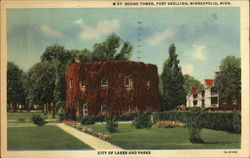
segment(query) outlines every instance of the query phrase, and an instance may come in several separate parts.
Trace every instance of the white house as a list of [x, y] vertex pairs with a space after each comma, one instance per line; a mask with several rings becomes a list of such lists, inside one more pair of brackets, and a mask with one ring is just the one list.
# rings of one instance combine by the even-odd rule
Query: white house
[[[219, 106], [219, 99], [218, 94], [214, 86], [214, 80], [212, 79], [205, 79], [204, 84], [204, 88], [201, 90], [197, 90], [199, 89], [193, 88], [190, 93], [190, 94], [187, 95], [186, 100], [186, 106], [189, 107], [193, 107], [210, 108], [218, 108]], [[216, 73], [217, 76], [220, 73]]]
[[[194, 107], [199, 107], [208, 109], [215, 108], [223, 109], [228, 110], [240, 110], [241, 108], [241, 98], [236, 98], [220, 99], [215, 87], [214, 86], [214, 79], [205, 79], [203, 86], [204, 88], [201, 90], [196, 89], [198, 88], [192, 88], [191, 92], [187, 95], [186, 100], [186, 106], [187, 108]], [[215, 79], [219, 74], [220, 76], [220, 72], [215, 72]]]

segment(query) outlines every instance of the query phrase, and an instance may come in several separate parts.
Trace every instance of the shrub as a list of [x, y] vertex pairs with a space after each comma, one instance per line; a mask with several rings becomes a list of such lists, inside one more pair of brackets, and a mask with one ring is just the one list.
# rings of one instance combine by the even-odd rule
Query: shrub
[[97, 116], [92, 116], [96, 123], [97, 122], [104, 122], [106, 120], [106, 116], [102, 115], [95, 115]]
[[186, 121], [186, 119], [190, 113], [187, 111], [165, 111], [163, 112], [156, 112], [152, 113], [153, 118], [154, 122], [155, 123], [159, 121], [176, 121], [185, 123]]
[[238, 113], [234, 113], [233, 118], [233, 132], [236, 133], [241, 133], [241, 115]]
[[64, 101], [57, 101], [55, 107], [56, 107], [56, 111], [59, 113], [65, 108], [66, 102]]
[[[241, 114], [238, 112], [204, 112], [203, 111], [201, 121], [202, 119], [202, 126], [205, 128], [216, 130], [218, 130], [235, 133], [241, 133]], [[184, 123], [186, 123], [190, 115], [190, 111], [185, 111], [181, 112], [177, 111], [165, 111], [163, 112], [156, 112], [152, 113], [154, 123], [161, 121], [178, 121]]]
[[107, 118], [106, 121], [106, 127], [108, 131], [112, 133], [117, 132], [118, 124], [116, 121], [116, 117], [110, 117], [112, 118]]
[[81, 123], [82, 125], [85, 124], [94, 124], [95, 122], [95, 117], [93, 116], [86, 116], [81, 119]]
[[32, 122], [37, 125], [40, 126], [42, 126], [47, 123], [42, 116], [38, 115], [33, 115], [32, 118]]
[[151, 128], [152, 124], [151, 119], [151, 115], [147, 113], [141, 113], [136, 117], [135, 117], [132, 123], [134, 127], [139, 128]]
[[64, 111], [63, 108], [60, 108], [58, 111], [59, 120], [61, 121], [66, 119], [66, 116]]
[[220, 130], [229, 132], [234, 133], [240, 133], [241, 131], [241, 117], [240, 113], [232, 112], [207, 112], [203, 114], [203, 118], [202, 121], [204, 127], [207, 128], [215, 130]]
[[134, 118], [138, 116], [138, 113], [130, 113], [128, 114], [123, 114], [119, 115], [119, 118], [117, 118], [121, 121], [129, 121], [134, 120]]
[[60, 113], [58, 114], [59, 116], [59, 120], [61, 121], [66, 119], [66, 115], [64, 113]]
[[74, 114], [68, 113], [70, 114], [66, 114], [65, 117], [66, 120], [76, 120], [76, 118]]
[[204, 143], [204, 142], [200, 136], [200, 133], [203, 127], [202, 122], [202, 114], [203, 114], [200, 108], [194, 107], [195, 108], [190, 108], [190, 114], [188, 118], [186, 120], [186, 124], [189, 129], [189, 139], [191, 143]]

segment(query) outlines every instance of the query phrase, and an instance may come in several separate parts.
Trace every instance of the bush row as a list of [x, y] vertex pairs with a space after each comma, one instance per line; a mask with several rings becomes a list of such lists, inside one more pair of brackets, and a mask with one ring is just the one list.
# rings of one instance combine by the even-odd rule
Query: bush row
[[[209, 129], [225, 131], [235, 133], [241, 133], [241, 114], [237, 112], [203, 112], [202, 115], [202, 126]], [[185, 123], [190, 116], [190, 112], [188, 111], [166, 111], [162, 112], [154, 112], [152, 113], [153, 119], [153, 123], [155, 123], [161, 121], [175, 121]], [[89, 116], [81, 120], [82, 125], [83, 124], [93, 124], [96, 122], [105, 122], [106, 118], [106, 117], [102, 115], [98, 115], [96, 116]], [[133, 120], [139, 116], [139, 113], [133, 113], [129, 114], [122, 114], [116, 119], [119, 121], [129, 121]], [[62, 117], [62, 118], [67, 119], [73, 120], [74, 118], [71, 116]], [[149, 114], [151, 113], [146, 113]]]
[[137, 115], [139, 116], [134, 117], [134, 119], [132, 123], [135, 128], [151, 128], [152, 126], [151, 117], [150, 113], [141, 113], [139, 114]]
[[[201, 118], [203, 119], [201, 120], [203, 128], [206, 128], [216, 130], [220, 130], [235, 133], [241, 133], [241, 114], [237, 112], [203, 112]], [[155, 112], [152, 114], [154, 123], [160, 121], [179, 121], [185, 123], [190, 116], [190, 112], [187, 111], [183, 112], [166, 111], [164, 112]]]
[[[105, 122], [107, 117], [103, 115], [98, 115], [94, 116], [89, 116], [85, 117], [81, 120], [82, 124], [94, 124], [96, 122]], [[139, 113], [131, 113], [129, 114], [124, 114], [116, 115], [116, 120], [119, 121], [130, 121], [135, 120], [133, 119], [139, 115]], [[149, 112], [148, 114], [150, 114]]]

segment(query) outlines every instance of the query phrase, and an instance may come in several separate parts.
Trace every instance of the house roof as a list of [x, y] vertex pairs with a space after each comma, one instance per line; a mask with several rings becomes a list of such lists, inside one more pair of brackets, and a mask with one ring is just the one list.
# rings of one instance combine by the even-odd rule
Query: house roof
[[196, 88], [192, 88], [191, 90], [191, 94], [197, 93], [198, 91], [198, 89]]
[[219, 76], [221, 73], [222, 72], [215, 72], [215, 77]]
[[211, 87], [214, 86], [214, 80], [212, 79], [206, 79], [205, 78], [204, 83], [205, 88], [207, 86]]

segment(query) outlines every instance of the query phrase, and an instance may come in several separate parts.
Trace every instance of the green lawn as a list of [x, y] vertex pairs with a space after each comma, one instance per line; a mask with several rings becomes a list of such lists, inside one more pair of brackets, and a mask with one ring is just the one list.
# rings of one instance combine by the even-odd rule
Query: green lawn
[[87, 125], [87, 126], [98, 131], [103, 132], [109, 135], [113, 138], [109, 141], [113, 144], [125, 149], [220, 149], [227, 148], [225, 149], [236, 148], [240, 148], [240, 142], [241, 134], [232, 134], [225, 132], [206, 129], [202, 129], [201, 136], [205, 140], [205, 144], [192, 144], [188, 139], [188, 129], [183, 127], [167, 128], [159, 128], [154, 126], [150, 129], [137, 129], [133, 128], [131, 124], [119, 124], [118, 128], [119, 132], [110, 134], [106, 129], [104, 124]]
[[[40, 116], [44, 117], [44, 114], [40, 112], [21, 112], [17, 113], [7, 113], [7, 119], [9, 123], [10, 123], [14, 122], [12, 123], [25, 122], [31, 122], [31, 119], [33, 115], [42, 115]], [[52, 118], [52, 114], [50, 113], [46, 115], [45, 114], [45, 119], [49, 122], [58, 122], [58, 117], [57, 114], [55, 119]]]
[[7, 136], [8, 138], [8, 150], [30, 150], [47, 149], [45, 150], [52, 149], [92, 149], [92, 148], [82, 142], [69, 134], [60, 129], [59, 127], [51, 125], [40, 126], [24, 127], [9, 127]]

